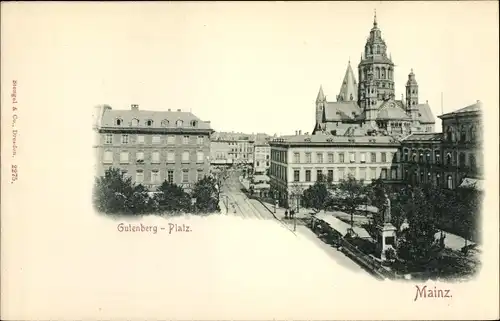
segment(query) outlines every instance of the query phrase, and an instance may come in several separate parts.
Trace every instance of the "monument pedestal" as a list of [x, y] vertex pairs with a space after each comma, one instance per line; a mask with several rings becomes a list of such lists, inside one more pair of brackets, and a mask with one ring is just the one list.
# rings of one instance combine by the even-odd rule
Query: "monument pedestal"
[[390, 223], [385, 223], [377, 227], [378, 231], [379, 231], [378, 238], [377, 242], [378, 248], [381, 254], [381, 260], [386, 261], [385, 252], [388, 248], [393, 248], [395, 252], [396, 240], [396, 228]]

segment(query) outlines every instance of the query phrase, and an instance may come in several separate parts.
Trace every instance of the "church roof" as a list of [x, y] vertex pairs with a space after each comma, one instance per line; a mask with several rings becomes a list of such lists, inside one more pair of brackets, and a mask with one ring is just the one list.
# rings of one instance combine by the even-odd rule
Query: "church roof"
[[361, 110], [358, 105], [356, 101], [341, 101], [337, 102], [327, 102], [325, 110], [325, 121], [335, 121], [350, 120], [354, 120], [360, 113], [361, 115]]
[[357, 101], [357, 84], [353, 70], [352, 70], [350, 62], [349, 61], [342, 84], [338, 95], [337, 101], [338, 100], [348, 101], [351, 100], [351, 96], [352, 96], [352, 100]]
[[377, 118], [377, 119], [384, 120], [397, 120], [401, 119], [401, 120], [405, 119], [410, 119], [411, 117], [404, 112], [400, 107], [387, 107], [389, 108], [384, 108], [378, 113]]
[[419, 104], [417, 105], [418, 109], [418, 120], [423, 124], [434, 124], [435, 122], [434, 116], [431, 110], [429, 105], [426, 103], [424, 104]]

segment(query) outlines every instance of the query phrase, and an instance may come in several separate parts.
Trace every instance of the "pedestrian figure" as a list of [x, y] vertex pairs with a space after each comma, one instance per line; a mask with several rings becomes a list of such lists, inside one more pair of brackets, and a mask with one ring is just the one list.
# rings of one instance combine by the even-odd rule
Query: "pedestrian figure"
[[293, 208], [290, 212], [290, 218], [293, 219], [295, 214], [295, 210], [294, 212]]
[[288, 211], [286, 208], [285, 213], [285, 219], [288, 219]]

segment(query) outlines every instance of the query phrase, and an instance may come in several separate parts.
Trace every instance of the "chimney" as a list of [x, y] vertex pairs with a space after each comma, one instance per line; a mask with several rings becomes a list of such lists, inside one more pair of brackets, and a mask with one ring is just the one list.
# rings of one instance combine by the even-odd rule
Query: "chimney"
[[181, 112], [181, 109], [177, 109], [177, 112]]
[[168, 111], [170, 112], [171, 110], [169, 107]]
[[131, 106], [131, 110], [137, 111], [138, 109], [139, 111], [139, 105], [136, 104], [132, 104]]
[[298, 135], [298, 131], [296, 129], [295, 133], [296, 137]]
[[428, 104], [428, 100], [426, 100], [426, 104]]
[[302, 135], [302, 131], [300, 129], [298, 132], [298, 135]]

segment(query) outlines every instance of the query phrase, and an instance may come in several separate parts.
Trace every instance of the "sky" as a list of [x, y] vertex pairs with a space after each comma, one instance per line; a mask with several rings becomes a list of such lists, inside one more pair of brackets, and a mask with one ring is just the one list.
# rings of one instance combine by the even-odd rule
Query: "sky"
[[[102, 3], [44, 3], [37, 5], [11, 7], [12, 12], [21, 10], [26, 19], [11, 22], [8, 36], [15, 38], [12, 49], [25, 57], [23, 67], [45, 77], [39, 81], [53, 89], [58, 97], [44, 97], [66, 105], [64, 113], [70, 113], [75, 108], [88, 108], [90, 114], [96, 104], [109, 104], [114, 109], [129, 109], [131, 104], [139, 104], [141, 109], [154, 110], [180, 109], [192, 112], [203, 120], [211, 121], [213, 129], [220, 131], [263, 132], [270, 134], [291, 134], [297, 130], [312, 131], [315, 123], [315, 99], [321, 84], [329, 100], [334, 100], [339, 90], [349, 59], [356, 74], [360, 56], [373, 23], [374, 9], [384, 39], [395, 64], [396, 98], [400, 99], [408, 74], [413, 67], [419, 86], [420, 102], [428, 101], [435, 116], [452, 111], [498, 94], [498, 9], [495, 2], [322, 2], [198, 3], [194, 2], [176, 3]], [[436, 129], [440, 131], [440, 122], [436, 118]]]

